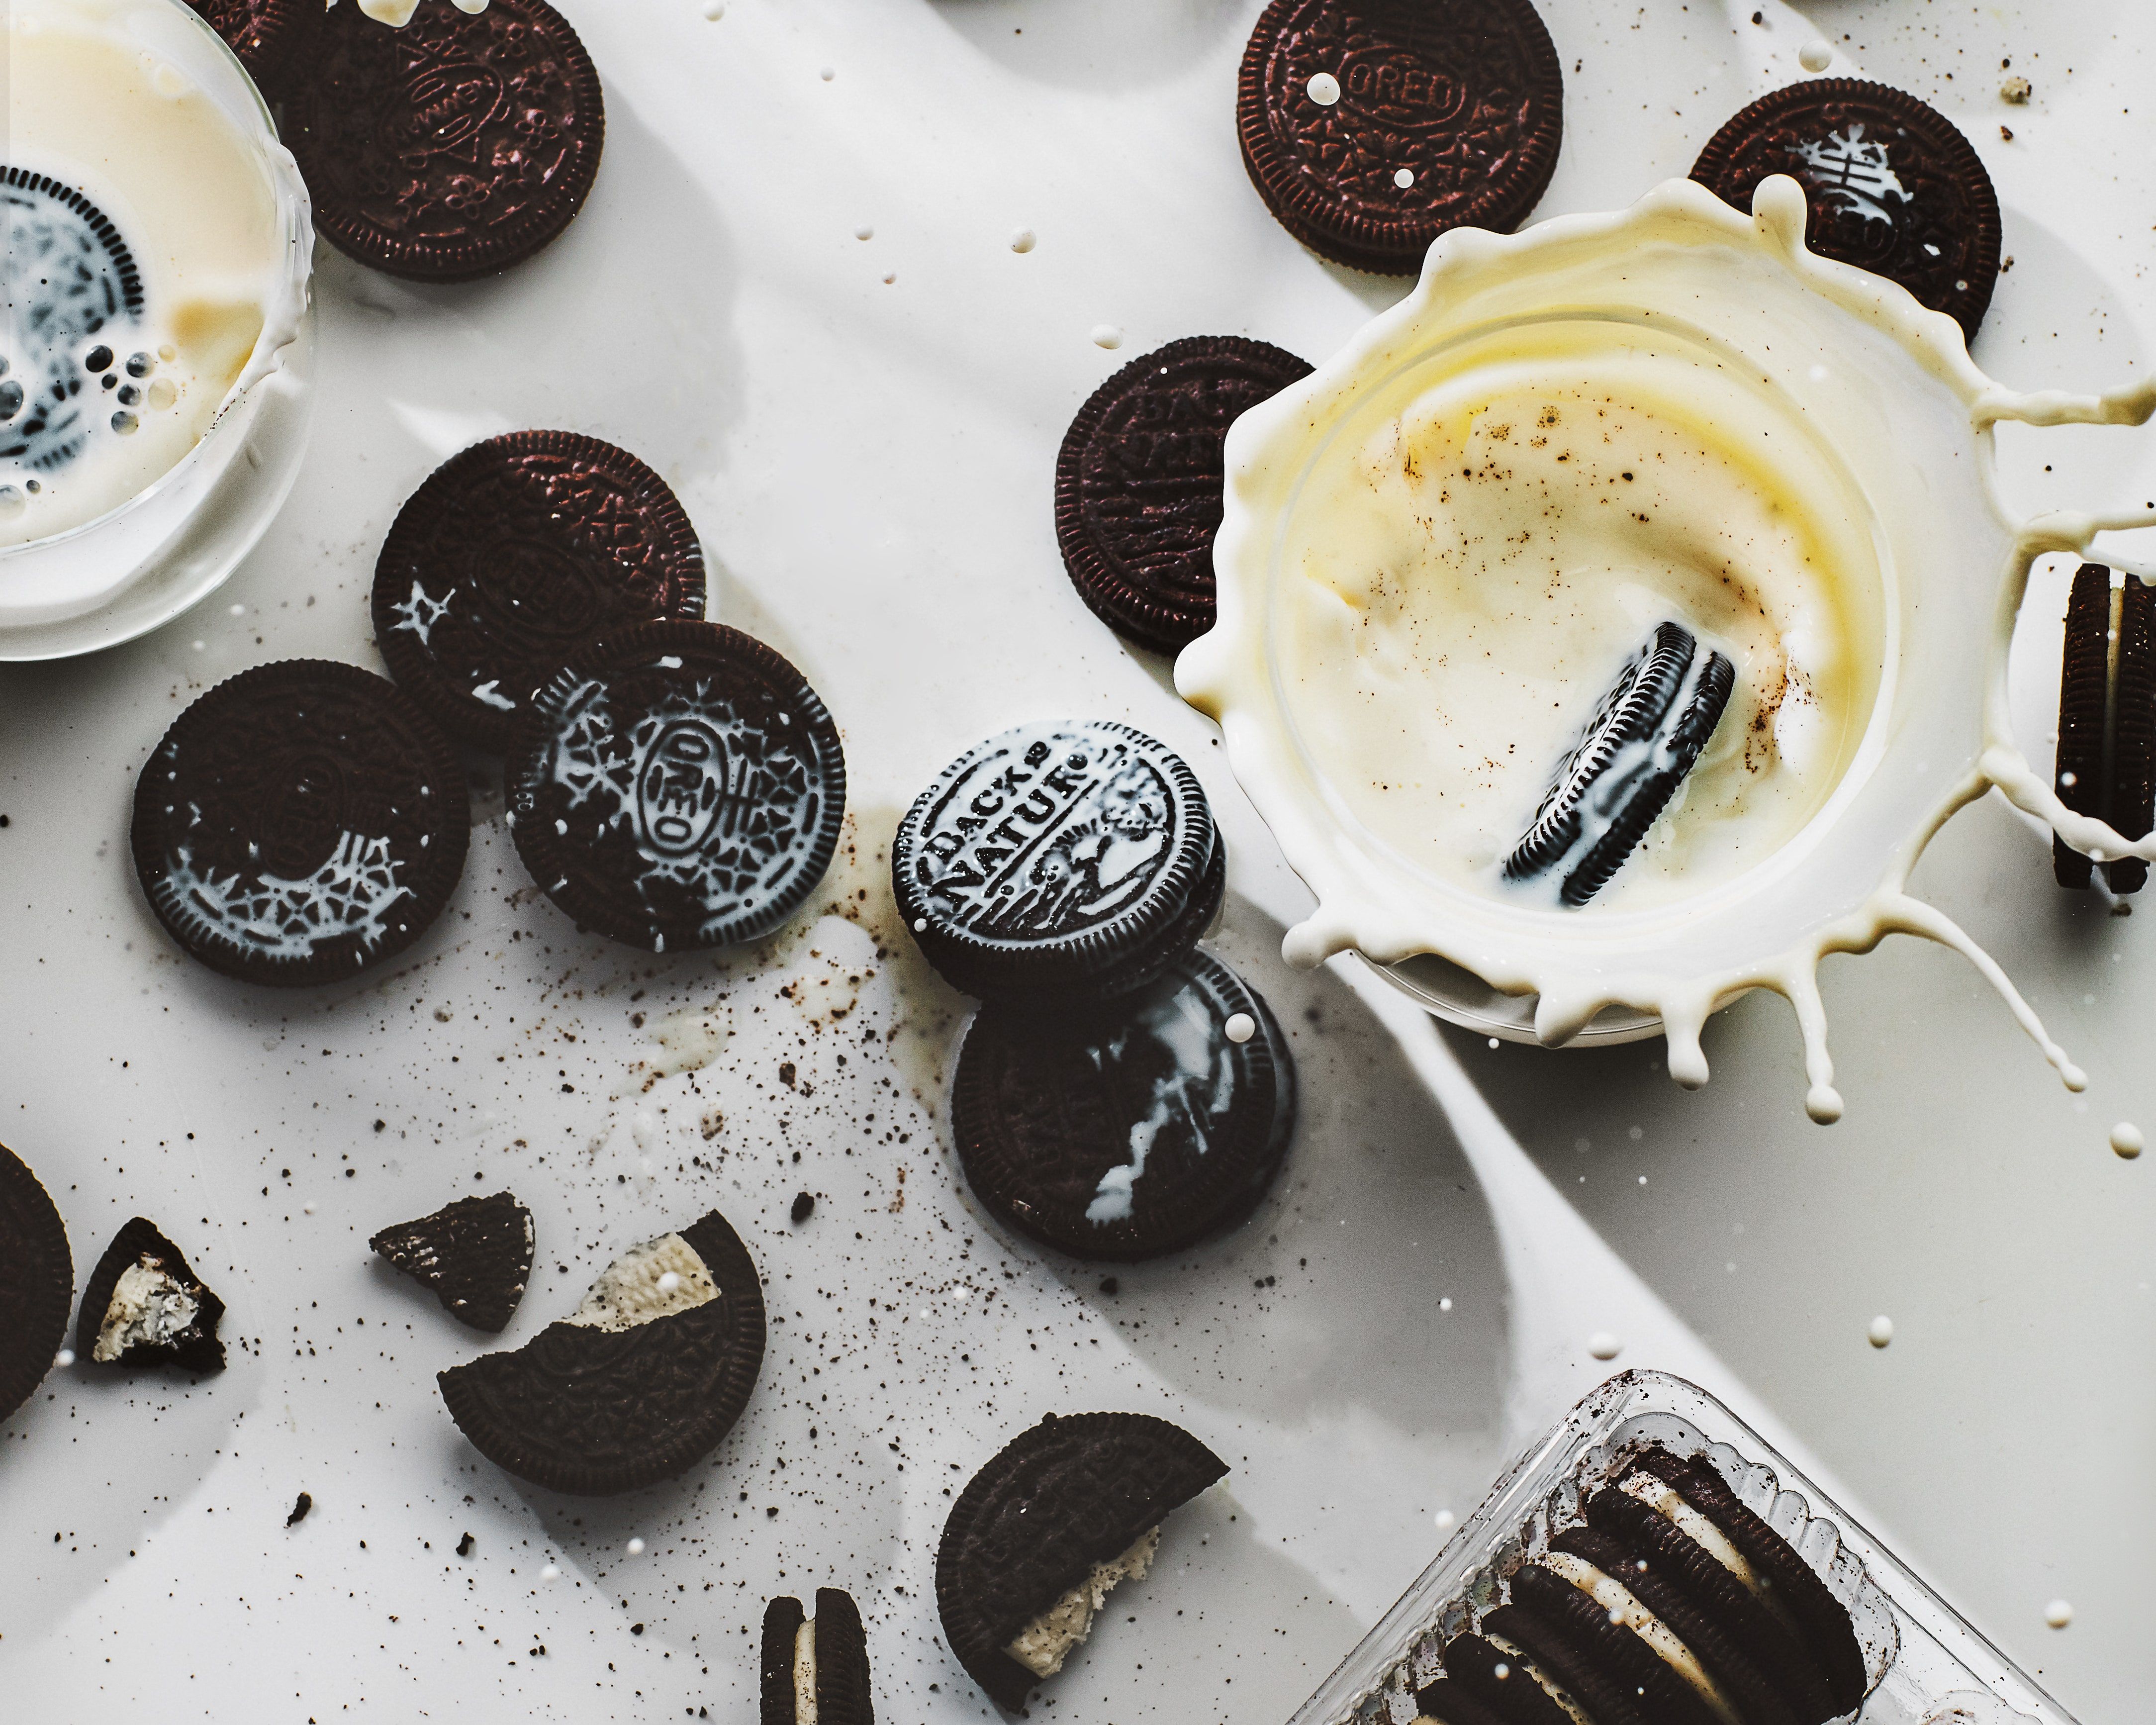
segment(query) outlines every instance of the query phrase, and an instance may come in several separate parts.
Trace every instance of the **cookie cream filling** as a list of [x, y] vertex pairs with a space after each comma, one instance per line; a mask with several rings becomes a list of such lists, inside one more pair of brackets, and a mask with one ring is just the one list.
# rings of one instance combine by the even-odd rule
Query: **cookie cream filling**
[[1662, 1661], [1681, 1676], [1725, 1725], [1743, 1725], [1741, 1715], [1690, 1648], [1665, 1622], [1645, 1606], [1622, 1582], [1586, 1559], [1571, 1553], [1551, 1551], [1537, 1560], [1594, 1600], [1606, 1613], [1611, 1623], [1628, 1627], [1648, 1644]]
[[702, 1260], [680, 1234], [668, 1234], [635, 1247], [616, 1260], [592, 1286], [567, 1323], [617, 1333], [702, 1305], [717, 1298], [719, 1290]]
[[194, 1325], [200, 1304], [185, 1286], [151, 1260], [145, 1259], [129, 1266], [120, 1276], [101, 1322], [91, 1356], [103, 1363], [116, 1361], [135, 1347], [169, 1345]]
[[794, 1725], [817, 1725], [815, 1632], [814, 1620], [804, 1620], [796, 1630], [793, 1664]]
[[1145, 1533], [1116, 1559], [1094, 1564], [1087, 1576], [1022, 1628], [1003, 1651], [1040, 1679], [1058, 1673], [1070, 1651], [1086, 1640], [1094, 1617], [1111, 1590], [1123, 1579], [1142, 1578], [1149, 1568], [1158, 1548], [1161, 1531], [1158, 1526]]

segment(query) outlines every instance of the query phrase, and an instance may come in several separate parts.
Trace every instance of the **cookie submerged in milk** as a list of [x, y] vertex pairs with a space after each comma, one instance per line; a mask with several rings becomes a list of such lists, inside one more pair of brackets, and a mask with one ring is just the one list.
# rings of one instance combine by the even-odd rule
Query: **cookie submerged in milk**
[[131, 1369], [167, 1364], [205, 1375], [223, 1371], [227, 1356], [217, 1331], [225, 1309], [223, 1302], [195, 1276], [181, 1250], [148, 1219], [136, 1216], [119, 1231], [93, 1271], [84, 1289], [77, 1323], [76, 1353], [80, 1360]]
[[1228, 1466], [1204, 1444], [1168, 1421], [1133, 1414], [1090, 1413], [1060, 1418], [1051, 1414], [1008, 1445], [974, 1476], [954, 1503], [938, 1546], [936, 1585], [939, 1615], [953, 1655], [998, 1706], [1012, 1712], [1084, 1642], [1105, 1597], [1122, 1579], [1142, 1576], [1150, 1567], [1166, 1516], [1225, 1476]]
[[575, 1495], [612, 1495], [677, 1476], [711, 1452], [737, 1420], [753, 1389], [765, 1348], [765, 1310], [754, 1261], [725, 1218], [713, 1210], [688, 1228], [640, 1245], [620, 1258], [593, 1285], [573, 1316], [550, 1325], [521, 1349], [490, 1354], [437, 1374], [448, 1411], [477, 1450], [506, 1471], [539, 1486]]
[[874, 1712], [865, 1632], [857, 1605], [846, 1591], [823, 1587], [816, 1591], [814, 1619], [805, 1618], [798, 1599], [785, 1595], [770, 1600], [763, 1619], [760, 1680], [760, 1725], [873, 1725]]
[[1297, 1096], [1294, 1060], [1285, 1035], [1264, 1000], [1225, 964], [1204, 951], [1191, 951], [1144, 988], [1089, 1010], [1049, 1014], [987, 1004], [977, 1015], [961, 1051], [951, 1106], [954, 1136], [970, 1186], [991, 1212], [1024, 1235], [1081, 1259], [1131, 1261], [1172, 1253], [1245, 1219], [1276, 1178], [1293, 1133]]
[[393, 1266], [434, 1291], [445, 1310], [459, 1321], [487, 1332], [500, 1332], [510, 1322], [526, 1288], [536, 1245], [531, 1214], [506, 1191], [485, 1196], [463, 1198], [427, 1216], [379, 1231], [369, 1240], [370, 1248]]

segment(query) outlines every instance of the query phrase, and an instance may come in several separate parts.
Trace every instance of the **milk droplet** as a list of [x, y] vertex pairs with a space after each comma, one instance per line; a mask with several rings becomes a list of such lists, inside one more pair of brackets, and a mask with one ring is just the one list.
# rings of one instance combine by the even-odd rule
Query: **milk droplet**
[[632, 1538], [627, 1543], [626, 1548], [628, 1554], [633, 1557], [642, 1555], [645, 1549], [645, 1542], [640, 1538]]
[[1441, 1533], [1450, 1531], [1456, 1523], [1456, 1516], [1448, 1509], [1440, 1509], [1435, 1513], [1434, 1521], [1436, 1530]]
[[1597, 1360], [1607, 1361], [1614, 1358], [1621, 1351], [1623, 1344], [1616, 1336], [1606, 1331], [1597, 1331], [1589, 1339], [1588, 1346], [1590, 1354]]
[[192, 650], [202, 651], [206, 649], [206, 642], [202, 639], [195, 639], [191, 644]]
[[228, 607], [228, 614], [236, 617], [244, 615], [245, 608], [244, 603], [235, 603]]
[[1323, 106], [1331, 106], [1339, 100], [1342, 92], [1341, 86], [1337, 78], [1330, 73], [1321, 71], [1311, 76], [1306, 86], [1306, 93], [1312, 102]]
[[309, 1201], [302, 1204], [303, 1214], [311, 1215], [317, 1213], [317, 1204], [312, 1201]]
[[71, 1348], [62, 1348], [55, 1357], [54, 1364], [59, 1368], [64, 1369], [74, 1364], [76, 1356]]
[[835, 68], [827, 65], [819, 69], [819, 78], [824, 81], [829, 82], [835, 79]]
[[896, 270], [885, 273], [881, 279], [885, 285], [894, 285], [897, 278]]
[[1104, 323], [1095, 326], [1090, 337], [1095, 344], [1104, 349], [1112, 350], [1120, 347], [1124, 338], [1122, 330], [1118, 326]]
[[2138, 1157], [2145, 1147], [2145, 1139], [2140, 1129], [2132, 1122], [2122, 1122], [2116, 1124], [2111, 1131], [2109, 1141], [2113, 1152], [2122, 1158], [2130, 1160]]
[[1038, 240], [1033, 229], [1021, 226], [1014, 231], [1009, 242], [1011, 250], [1015, 253], [1024, 254], [1033, 250]]
[[1831, 64], [1834, 51], [1830, 44], [1823, 39], [1814, 39], [1799, 49], [1799, 60], [1804, 69], [1815, 73], [1825, 70]]
[[1247, 1013], [1237, 1012], [1228, 1018], [1224, 1027], [1225, 1037], [1232, 1043], [1240, 1045], [1248, 1043], [1255, 1034], [1256, 1025], [1254, 1018]]
[[1450, 1296], [1440, 1297], [1439, 1303], [1439, 1308], [1441, 1312], [1446, 1312], [1452, 1310], [1454, 1302]]
[[1494, 1050], [1499, 1049], [1501, 1045], [1500, 1039], [1493, 1036], [1487, 1039], [1489, 1048]]
[[1404, 167], [1397, 170], [1393, 177], [1394, 184], [1401, 189], [1408, 189], [1414, 184], [1415, 177], [1413, 170]]
[[541, 1580], [550, 1582], [558, 1579], [560, 1573], [557, 1568], [551, 1563], [542, 1568], [541, 1574]]
[[671, 1295], [677, 1291], [680, 1286], [680, 1278], [678, 1273], [669, 1271], [661, 1274], [657, 1281], [657, 1291], [662, 1295]]
[[2055, 1630], [2062, 1630], [2070, 1625], [2074, 1611], [2070, 1602], [2062, 1599], [2055, 1599], [2048, 1603], [2045, 1609], [2044, 1617], [2046, 1625]]
[[1888, 1346], [1893, 1338], [1894, 1326], [1891, 1317], [1883, 1314], [1875, 1317], [1867, 1328], [1867, 1338], [1872, 1347], [1882, 1349]]
[[857, 226], [854, 231], [855, 239], [865, 242], [873, 239], [874, 232], [873, 226], [865, 223]]
[[724, 18], [726, 8], [723, 0], [706, 0], [702, 9], [702, 15], [707, 21], [716, 22]]

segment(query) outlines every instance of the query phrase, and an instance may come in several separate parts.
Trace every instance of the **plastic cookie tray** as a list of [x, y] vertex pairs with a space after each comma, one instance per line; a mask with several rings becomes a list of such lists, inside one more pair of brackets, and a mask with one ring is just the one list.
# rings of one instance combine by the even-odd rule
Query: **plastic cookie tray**
[[1743, 1501], [1796, 1547], [1850, 1611], [1865, 1654], [1868, 1691], [1856, 1725], [2075, 1725], [2072, 1717], [1753, 1430], [1714, 1398], [1682, 1378], [1652, 1371], [1625, 1371], [1585, 1396], [1547, 1437], [1517, 1460], [1420, 1576], [1295, 1715], [1290, 1725], [1402, 1725], [1417, 1717], [1414, 1689], [1439, 1675], [1440, 1649], [1485, 1606], [1499, 1601], [1499, 1582], [1543, 1551], [1554, 1532], [1579, 1522], [1583, 1487], [1600, 1481], [1617, 1457], [1650, 1440], [1685, 1455], [1706, 1455]]

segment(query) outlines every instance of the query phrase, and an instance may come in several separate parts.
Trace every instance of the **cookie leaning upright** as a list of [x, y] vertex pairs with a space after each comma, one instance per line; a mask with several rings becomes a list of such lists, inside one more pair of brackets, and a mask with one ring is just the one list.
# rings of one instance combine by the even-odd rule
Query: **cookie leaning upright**
[[874, 1725], [872, 1688], [865, 1628], [855, 1601], [843, 1589], [820, 1588], [816, 1591], [814, 1619], [805, 1618], [799, 1600], [788, 1595], [773, 1599], [767, 1606], [762, 1633], [759, 1725]]
[[629, 452], [590, 436], [538, 429], [490, 439], [465, 449], [435, 470], [401, 508], [377, 557], [371, 605], [377, 644], [398, 685], [459, 739], [497, 753], [507, 748], [516, 721], [534, 691], [567, 659], [602, 634], [644, 621], [704, 617], [706, 580], [700, 543], [679, 499], [656, 472]]
[[1060, 1418], [1051, 1414], [1005, 1446], [972, 1479], [954, 1503], [938, 1544], [936, 1584], [938, 1611], [952, 1653], [993, 1701], [1011, 1712], [1085, 1640], [1096, 1609], [1118, 1579], [1146, 1573], [1165, 1517], [1225, 1476], [1228, 1467], [1204, 1443], [1168, 1421], [1146, 1415], [1100, 1411]]
[[1241, 63], [1237, 123], [1245, 168], [1275, 217], [1304, 244], [1332, 261], [1377, 274], [1416, 275], [1433, 240], [1462, 225], [1510, 232], [1533, 209], [1553, 173], [1562, 132], [1563, 73], [1555, 49], [1530, 0], [1273, 0], [1254, 28]]
[[1035, 721], [984, 741], [953, 762], [908, 810], [892, 841], [896, 905], [925, 957], [955, 987], [981, 998], [1101, 999], [1143, 986], [1194, 943], [1219, 909], [1225, 892], [1225, 855], [1202, 788], [1186, 762], [1160, 742], [1132, 726], [1109, 720]]
[[1066, 570], [1083, 600], [1112, 629], [1143, 645], [1172, 654], [1212, 627], [1215, 614], [1212, 546], [1223, 515], [1224, 443], [1229, 427], [1243, 412], [1311, 372], [1309, 362], [1268, 343], [1234, 336], [1199, 336], [1178, 341], [1126, 364], [1100, 385], [1074, 418], [1060, 448], [1055, 479], [1056, 533]]
[[436, 725], [386, 680], [337, 661], [299, 660], [256, 667], [215, 686], [181, 714], [146, 761], [137, 781], [130, 838], [136, 872], [152, 910], [177, 944], [206, 965], [244, 981], [297, 986], [341, 981], [411, 945], [444, 909], [461, 872], [470, 839], [466, 778], [454, 751]]
[[[2156, 593], [2132, 574], [2115, 586], [2108, 567], [2085, 562], [2074, 577], [2065, 626], [2054, 788], [2068, 809], [2106, 821], [2124, 838], [2137, 839], [2149, 832], [2156, 815]], [[2100, 865], [2053, 837], [2055, 877], [2062, 886], [2086, 890], [2100, 866], [2112, 892], [2138, 893], [2146, 883], [2148, 865], [2138, 858], [2123, 857]]]
[[1894, 88], [1852, 78], [1809, 80], [1764, 95], [1732, 117], [1702, 151], [1690, 177], [1748, 213], [1758, 182], [1774, 173], [1796, 177], [1807, 194], [1806, 244], [1811, 251], [1897, 280], [1927, 307], [1953, 316], [1972, 340], [1989, 305], [1999, 270], [2001, 228], [1997, 197], [1981, 160], [1953, 122], [1916, 97]]
[[823, 701], [789, 661], [751, 636], [721, 625], [677, 620], [635, 625], [580, 651], [534, 694], [512, 733], [506, 775], [508, 814], [520, 855], [536, 882], [578, 925], [650, 951], [675, 951], [749, 942], [777, 930], [814, 891], [834, 853], [845, 808], [845, 768], [837, 728]]
[[0, 1144], [0, 1421], [3, 1421], [32, 1395], [53, 1364], [64, 1340], [73, 1297], [73, 1264], [64, 1224], [45, 1189], [28, 1164]]
[[393, 275], [426, 281], [458, 281], [495, 274], [535, 254], [561, 234], [582, 208], [597, 175], [605, 130], [599, 76], [568, 22], [544, 0], [493, 0], [477, 13], [428, 0], [400, 29], [367, 18], [356, 3], [333, 6], [321, 24], [320, 45], [290, 80], [284, 132], [312, 196], [316, 230], [353, 259]]

